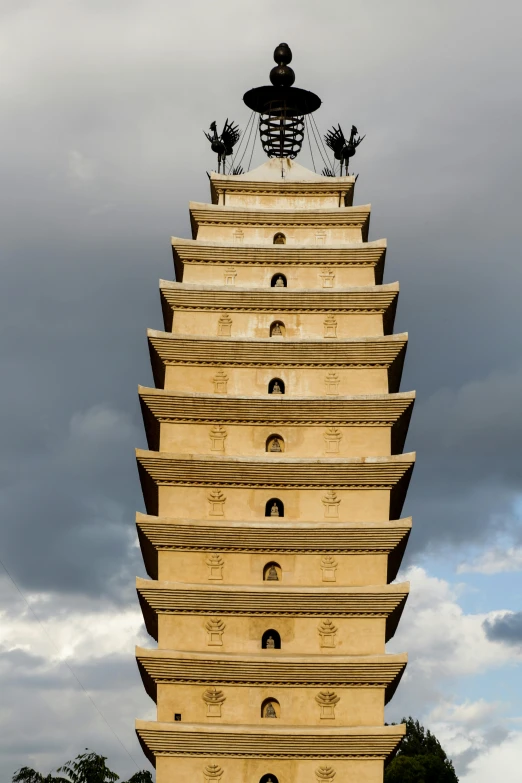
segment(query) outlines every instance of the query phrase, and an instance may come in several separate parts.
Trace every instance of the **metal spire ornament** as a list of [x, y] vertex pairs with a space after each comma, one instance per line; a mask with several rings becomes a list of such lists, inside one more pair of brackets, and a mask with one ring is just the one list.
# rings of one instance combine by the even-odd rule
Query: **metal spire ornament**
[[274, 50], [274, 59], [277, 64], [270, 72], [271, 85], [255, 88], [245, 93], [243, 100], [249, 108], [260, 114], [259, 125], [260, 136], [264, 152], [271, 158], [295, 158], [301, 149], [304, 137], [304, 116], [317, 110], [321, 104], [320, 98], [311, 92], [292, 86], [295, 80], [294, 70], [288, 65], [292, 59], [292, 53], [287, 43], [282, 43]]

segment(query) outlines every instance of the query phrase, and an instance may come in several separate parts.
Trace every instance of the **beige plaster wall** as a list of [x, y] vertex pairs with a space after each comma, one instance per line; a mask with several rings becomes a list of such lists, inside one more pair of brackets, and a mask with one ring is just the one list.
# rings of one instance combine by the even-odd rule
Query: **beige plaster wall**
[[[225, 454], [237, 456], [264, 456], [277, 457], [278, 453], [266, 452], [267, 439], [274, 434], [278, 434], [285, 455], [295, 457], [342, 457], [387, 456], [391, 455], [391, 427], [380, 426], [368, 427], [340, 427], [332, 428], [325, 426], [235, 425], [223, 424], [222, 428], [226, 434], [226, 438], [211, 438], [215, 425], [220, 423], [217, 419], [215, 424], [173, 423], [162, 422], [160, 426], [160, 450], [175, 453], [216, 454]], [[330, 433], [333, 428], [339, 433], [340, 440], [332, 440]]]
[[277, 311], [272, 313], [236, 312], [217, 312], [178, 310], [174, 316], [172, 332], [178, 334], [205, 336], [223, 336], [220, 330], [220, 319], [226, 314], [231, 321], [229, 336], [233, 338], [270, 338], [270, 326], [276, 321], [283, 322], [286, 338], [316, 339], [321, 338], [331, 340], [354, 337], [375, 336], [383, 336], [383, 314], [335, 313], [335, 337], [325, 337], [330, 331], [326, 329], [325, 320], [330, 315], [326, 313], [308, 313], [300, 314]]
[[378, 759], [320, 759], [306, 760], [219, 758], [214, 757], [204, 758], [182, 758], [165, 756], [157, 758], [156, 773], [156, 780], [160, 783], [188, 782], [205, 783], [204, 769], [209, 764], [217, 764], [225, 771], [219, 783], [258, 783], [266, 773], [276, 777], [279, 783], [316, 783], [317, 779], [315, 772], [320, 766], [331, 766], [336, 770], [335, 782], [341, 783], [383, 783], [383, 761]]
[[[163, 581], [178, 581], [190, 583], [254, 585], [263, 585], [269, 588], [282, 586], [315, 586], [319, 587], [381, 585], [387, 584], [387, 554], [336, 554], [332, 557], [336, 563], [335, 567], [324, 567], [322, 554], [296, 555], [281, 553], [242, 553], [230, 552], [220, 553], [217, 549], [206, 552], [196, 552], [160, 550], [158, 560], [158, 580]], [[263, 576], [264, 566], [274, 562], [281, 568], [280, 581], [264, 581]], [[219, 554], [224, 565], [220, 568], [211, 567], [208, 561], [212, 554]]]
[[[190, 723], [258, 725], [264, 726], [287, 725], [308, 725], [326, 727], [331, 726], [382, 725], [384, 721], [384, 687], [358, 688], [335, 688], [334, 692], [340, 699], [333, 709], [333, 717], [321, 717], [321, 709], [315, 698], [322, 691], [331, 689], [312, 687], [284, 687], [226, 686], [216, 685], [226, 699], [221, 706], [221, 716], [208, 715], [209, 711], [203, 697], [209, 686], [203, 685], [168, 684], [159, 683], [158, 688], [157, 719], [162, 722], [173, 722], [175, 713], [182, 714], [182, 721]], [[261, 706], [266, 698], [278, 700], [281, 714], [276, 718], [261, 717]]]
[[284, 503], [284, 516], [286, 520], [318, 521], [324, 519], [352, 522], [379, 521], [389, 518], [390, 489], [337, 489], [337, 499], [341, 501], [337, 506], [338, 517], [329, 517], [323, 499], [326, 493], [325, 489], [295, 489], [215, 487], [221, 490], [226, 499], [221, 509], [222, 514], [211, 513], [213, 507], [207, 496], [213, 491], [211, 487], [159, 485], [159, 495], [159, 516], [200, 519], [231, 520], [258, 520], [265, 519], [265, 506], [268, 500], [275, 497]]
[[[287, 288], [300, 289], [304, 288], [313, 289], [321, 289], [326, 287], [324, 283], [330, 283], [330, 287], [344, 287], [370, 285], [375, 284], [375, 269], [372, 265], [364, 266], [356, 266], [348, 265], [331, 267], [319, 266], [286, 266], [254, 265], [238, 264], [234, 266], [231, 252], [231, 261], [230, 265], [215, 263], [188, 263], [184, 264], [183, 282], [193, 284], [220, 285], [229, 285], [231, 266], [235, 270], [234, 285], [239, 288], [262, 287], [270, 288], [273, 275], [280, 273], [287, 277]], [[332, 280], [329, 273], [330, 269], [334, 275]]]
[[324, 208], [334, 209], [335, 208], [344, 207], [344, 196], [341, 202], [339, 195], [310, 196], [280, 195], [251, 195], [228, 192], [222, 195], [220, 193], [219, 205], [230, 207], [260, 208], [267, 209], [291, 209], [298, 210]]
[[352, 226], [329, 228], [323, 228], [315, 226], [309, 226], [287, 228], [275, 226], [253, 226], [239, 224], [235, 225], [199, 225], [196, 238], [203, 241], [230, 243], [235, 242], [249, 244], [272, 244], [276, 233], [281, 232], [286, 235], [286, 245], [314, 245], [318, 246], [331, 245], [339, 245], [363, 241], [361, 228]]
[[[362, 655], [383, 654], [385, 650], [385, 617], [330, 618], [337, 629], [334, 647], [322, 647], [318, 628], [324, 618], [318, 617], [222, 616], [225, 627], [222, 637], [222, 645], [209, 645], [209, 634], [205, 627], [213, 615], [177, 615], [159, 613], [158, 618], [158, 648], [185, 651], [207, 651], [215, 653], [262, 653], [272, 657], [282, 653], [301, 655], [311, 654], [338, 655]], [[271, 629], [276, 630], [281, 636], [281, 650], [261, 650], [261, 640], [264, 632]]]
[[[281, 368], [276, 365], [272, 368], [238, 367], [224, 367], [220, 368], [228, 377], [226, 393], [230, 395], [257, 395], [268, 394], [268, 384], [274, 377], [284, 380], [286, 394], [300, 396], [329, 396], [326, 380], [330, 372], [335, 372], [339, 379], [337, 393], [344, 396], [363, 394], [381, 394], [389, 392], [388, 374], [386, 368]], [[170, 390], [210, 394], [215, 392], [214, 380], [219, 368], [210, 366], [166, 365], [164, 388]]]

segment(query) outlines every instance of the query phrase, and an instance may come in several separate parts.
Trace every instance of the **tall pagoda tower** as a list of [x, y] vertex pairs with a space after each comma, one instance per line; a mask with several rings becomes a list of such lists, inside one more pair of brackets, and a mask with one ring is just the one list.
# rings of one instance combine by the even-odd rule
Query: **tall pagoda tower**
[[[142, 747], [157, 771], [157, 782], [253, 783], [382, 783], [384, 763], [393, 755], [404, 733], [403, 725], [384, 726], [384, 704], [392, 697], [406, 665], [406, 656], [385, 654], [385, 643], [393, 636], [407, 597], [408, 585], [394, 583], [412, 523], [400, 515], [415, 457], [402, 451], [415, 394], [398, 392], [408, 335], [392, 333], [399, 285], [382, 283], [386, 241], [368, 241], [370, 205], [353, 206], [355, 178], [346, 172], [359, 138], [346, 141], [339, 127], [329, 135], [341, 172], [312, 173], [294, 161], [302, 140], [303, 118], [321, 104], [314, 94], [294, 87], [288, 46], [279, 45], [270, 85], [246, 93], [244, 102], [260, 115], [261, 139], [269, 160], [248, 173], [213, 173], [210, 178], [211, 204], [190, 203], [193, 239], [172, 239], [176, 281], [160, 281], [165, 330], [148, 332], [156, 388], [139, 388], [150, 451], [136, 452], [147, 513], [137, 515], [139, 539], [150, 580], [138, 579], [137, 589], [148, 633], [159, 643], [156, 650], [137, 648], [137, 660], [146, 690], [157, 705], [157, 721], [136, 721]], [[210, 139], [221, 158], [230, 153], [231, 123]]]

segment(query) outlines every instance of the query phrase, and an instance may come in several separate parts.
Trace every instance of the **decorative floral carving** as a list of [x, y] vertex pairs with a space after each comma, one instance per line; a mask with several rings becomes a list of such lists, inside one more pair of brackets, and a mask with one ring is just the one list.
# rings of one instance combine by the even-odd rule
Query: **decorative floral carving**
[[320, 719], [335, 719], [335, 706], [340, 701], [340, 697], [333, 691], [321, 691], [316, 697], [316, 701], [319, 705], [321, 710], [320, 715]]
[[315, 772], [317, 780], [317, 783], [331, 783], [336, 775], [336, 771], [332, 767], [324, 765], [316, 769]]
[[237, 275], [237, 271], [236, 271], [235, 267], [230, 267], [224, 270], [224, 279], [225, 285], [235, 285], [235, 279]]
[[209, 580], [223, 580], [223, 571], [224, 561], [220, 554], [216, 553], [212, 553], [207, 557], [206, 562], [209, 568]]
[[318, 631], [320, 636], [320, 646], [324, 648], [332, 648], [336, 646], [335, 641], [336, 643], [335, 637], [338, 629], [328, 617], [327, 619], [322, 620], [318, 627]]
[[223, 644], [222, 637], [226, 626], [221, 618], [212, 618], [205, 624], [205, 628], [208, 633], [208, 640], [207, 642], [208, 646], [222, 646]]
[[337, 338], [337, 320], [333, 314], [329, 314], [324, 320], [324, 338]]
[[331, 395], [339, 395], [339, 383], [340, 381], [338, 373], [331, 371], [327, 373], [325, 378], [326, 394]]
[[226, 429], [219, 424], [212, 427], [209, 433], [211, 441], [211, 450], [214, 451], [225, 452], [225, 440], [227, 437], [227, 433]]
[[319, 275], [322, 280], [322, 288], [333, 288], [335, 278], [335, 274], [332, 269], [326, 269]]
[[329, 555], [324, 555], [321, 561], [322, 575], [322, 581], [326, 582], [329, 581], [336, 582], [336, 569], [338, 565], [337, 561], [333, 557]]
[[220, 783], [223, 773], [223, 769], [216, 764], [209, 764], [204, 768], [203, 772], [205, 779], [205, 783]]
[[342, 436], [340, 429], [336, 427], [330, 427], [325, 431], [324, 436], [326, 448], [326, 453], [339, 453], [339, 447]]
[[219, 690], [214, 687], [206, 689], [202, 697], [204, 702], [207, 704], [207, 717], [221, 717], [222, 706], [226, 699], [223, 691]]
[[207, 497], [210, 504], [210, 509], [209, 514], [212, 516], [224, 516], [224, 504], [226, 500], [226, 496], [218, 489], [214, 489], [209, 493]]
[[219, 318], [218, 323], [218, 336], [231, 336], [232, 319], [228, 313], [225, 313]]
[[339, 499], [335, 490], [329, 489], [322, 499], [322, 502], [324, 506], [324, 514], [325, 518], [339, 518], [339, 507], [341, 500]]
[[220, 369], [216, 374], [213, 379], [214, 389], [214, 393], [219, 394], [227, 394], [227, 389], [228, 375], [224, 371]]

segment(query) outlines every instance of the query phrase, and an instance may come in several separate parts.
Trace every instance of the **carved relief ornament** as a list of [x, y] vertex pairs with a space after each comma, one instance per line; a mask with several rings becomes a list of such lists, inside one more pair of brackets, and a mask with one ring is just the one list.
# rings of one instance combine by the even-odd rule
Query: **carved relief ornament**
[[227, 437], [227, 431], [221, 424], [217, 424], [212, 427], [209, 433], [211, 441], [211, 451], [225, 452], [225, 440]]
[[212, 553], [207, 557], [206, 562], [209, 569], [209, 580], [223, 580], [223, 572], [224, 560], [219, 553]]
[[226, 699], [226, 698], [223, 692], [215, 687], [206, 689], [202, 697], [207, 706], [207, 717], [221, 717], [222, 706]]
[[203, 772], [205, 780], [205, 783], [220, 783], [223, 775], [223, 769], [219, 765], [215, 764], [209, 764], [204, 768]]
[[335, 719], [335, 707], [341, 699], [334, 691], [321, 691], [316, 697], [316, 701], [320, 707], [320, 719]]
[[223, 642], [222, 638], [226, 626], [221, 618], [212, 618], [204, 625], [208, 635], [207, 646], [222, 646]]
[[226, 500], [226, 496], [218, 489], [214, 489], [207, 496], [210, 506], [209, 512], [210, 516], [224, 516], [224, 504]]
[[320, 638], [320, 646], [323, 648], [334, 648], [336, 645], [336, 641], [335, 637], [338, 629], [328, 617], [327, 619], [322, 620], [318, 627], [318, 631]]
[[322, 501], [324, 508], [324, 514], [325, 518], [339, 518], [339, 508], [341, 501], [338, 497], [336, 491], [331, 489], [323, 496]]

